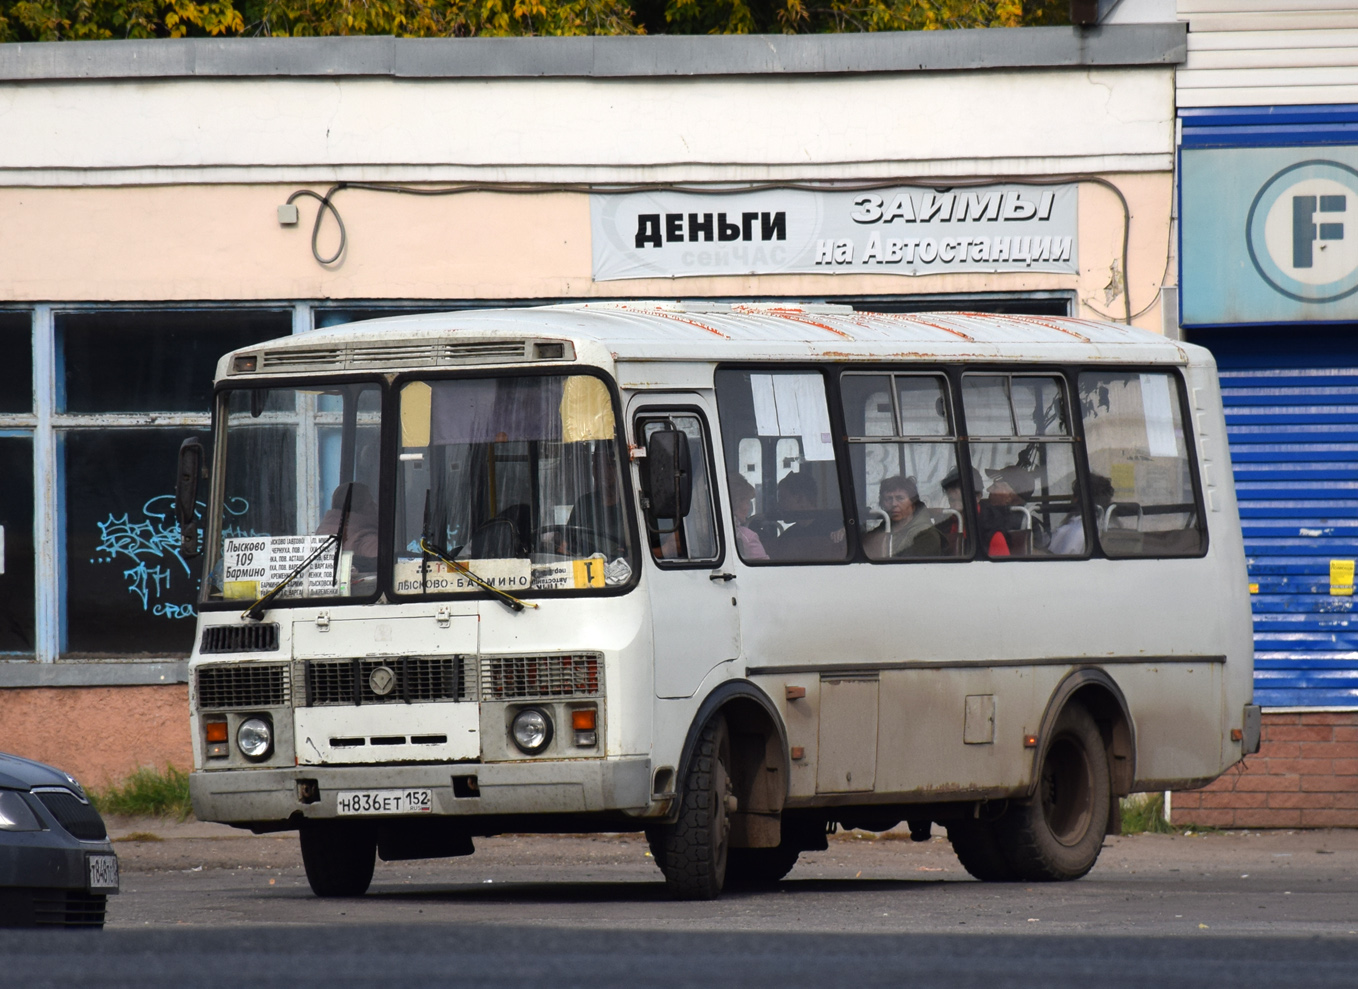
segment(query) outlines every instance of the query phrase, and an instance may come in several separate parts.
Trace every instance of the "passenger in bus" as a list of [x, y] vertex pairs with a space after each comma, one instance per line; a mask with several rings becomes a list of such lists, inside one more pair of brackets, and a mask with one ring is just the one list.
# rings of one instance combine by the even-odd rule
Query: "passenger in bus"
[[1031, 551], [1031, 535], [1021, 536], [1025, 529], [1027, 514], [1022, 508], [1032, 495], [1036, 485], [1034, 474], [1016, 464], [997, 469], [987, 469], [986, 474], [991, 478], [991, 486], [986, 498], [979, 506], [979, 515], [981, 543], [989, 557], [1002, 557], [1017, 553], [1024, 555]]
[[[965, 533], [962, 521], [966, 516], [960, 470], [955, 467], [945, 475], [940, 485], [948, 501], [948, 509], [941, 513], [942, 517], [936, 526], [943, 540], [945, 555], [954, 556], [963, 555], [966, 550], [964, 537]], [[972, 467], [972, 479], [975, 502], [975, 507], [979, 510], [981, 492], [984, 486], [980, 472]]]
[[777, 513], [779, 520], [792, 523], [782, 530], [769, 552], [773, 559], [793, 561], [814, 561], [843, 559], [844, 531], [842, 525], [833, 531], [817, 516], [818, 498], [816, 481], [807, 470], [787, 474], [777, 485]]
[[864, 536], [864, 549], [869, 558], [876, 560], [919, 556], [934, 557], [943, 555], [944, 549], [943, 535], [937, 529], [919, 497], [915, 478], [896, 476], [883, 479], [880, 483], [878, 495], [879, 503], [890, 519], [888, 523]]
[[743, 475], [736, 473], [730, 477], [730, 487], [731, 507], [739, 555], [744, 560], [768, 560], [769, 556], [758, 534], [747, 525], [752, 509], [756, 490]]
[[320, 535], [338, 535], [347, 499], [349, 503], [348, 517], [344, 521], [345, 532], [342, 549], [354, 552], [354, 568], [360, 570], [375, 570], [378, 550], [378, 520], [377, 505], [367, 485], [357, 482], [341, 483], [332, 494], [332, 506], [323, 516], [316, 533]]
[[[1081, 512], [1078, 510], [1068, 515], [1061, 525], [1053, 532], [1049, 548], [1051, 553], [1057, 555], [1083, 555], [1086, 551], [1085, 531]], [[1097, 529], [1103, 530], [1105, 510], [1113, 503], [1114, 489], [1110, 478], [1102, 475], [1091, 473], [1089, 484], [1091, 496], [1095, 509], [1095, 518]]]

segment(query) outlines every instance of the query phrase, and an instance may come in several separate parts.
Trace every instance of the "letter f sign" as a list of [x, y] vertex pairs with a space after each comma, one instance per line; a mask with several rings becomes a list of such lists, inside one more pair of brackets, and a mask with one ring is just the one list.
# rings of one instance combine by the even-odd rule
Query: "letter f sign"
[[1336, 241], [1344, 239], [1344, 223], [1314, 223], [1315, 213], [1344, 213], [1346, 209], [1346, 195], [1327, 195], [1323, 196], [1296, 196], [1292, 197], [1293, 213], [1293, 268], [1311, 268], [1313, 264], [1313, 244], [1318, 239], [1322, 241]]

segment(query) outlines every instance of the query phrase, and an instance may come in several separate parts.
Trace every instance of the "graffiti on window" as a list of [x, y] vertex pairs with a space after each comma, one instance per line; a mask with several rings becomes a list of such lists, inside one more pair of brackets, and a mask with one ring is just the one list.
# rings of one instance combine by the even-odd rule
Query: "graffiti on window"
[[[196, 567], [184, 558], [180, 545], [180, 528], [175, 513], [174, 496], [166, 494], [154, 497], [144, 503], [136, 519], [131, 511], [118, 515], [109, 513], [105, 521], [96, 523], [100, 537], [91, 563], [121, 566], [127, 590], [141, 604], [142, 610], [167, 619], [194, 618], [197, 613], [193, 603], [197, 589]], [[226, 512], [232, 516], [245, 515], [249, 502], [240, 498], [227, 499]], [[228, 537], [251, 536], [255, 532], [228, 525], [224, 534]], [[201, 515], [204, 506], [200, 502], [197, 507]]]

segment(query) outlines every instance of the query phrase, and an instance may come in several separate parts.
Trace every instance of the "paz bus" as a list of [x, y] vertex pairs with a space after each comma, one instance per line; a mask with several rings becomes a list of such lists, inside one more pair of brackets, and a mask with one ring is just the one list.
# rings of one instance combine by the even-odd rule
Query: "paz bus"
[[644, 832], [669, 889], [680, 898], [715, 898], [725, 885], [776, 883], [837, 827], [883, 831], [905, 823], [918, 841], [940, 825], [967, 871], [982, 881], [1069, 881], [1089, 871], [1129, 792], [1201, 787], [1258, 747], [1248, 586], [1217, 377], [1208, 351], [1128, 327], [1066, 318], [943, 313], [877, 315], [829, 305], [591, 303], [390, 318], [300, 334], [228, 353], [217, 367], [213, 446], [184, 442], [176, 491], [183, 544], [205, 555], [190, 685], [195, 814], [258, 832], [298, 830], [308, 881], [318, 896], [363, 894], [383, 861], [472, 854], [476, 837], [512, 832]]

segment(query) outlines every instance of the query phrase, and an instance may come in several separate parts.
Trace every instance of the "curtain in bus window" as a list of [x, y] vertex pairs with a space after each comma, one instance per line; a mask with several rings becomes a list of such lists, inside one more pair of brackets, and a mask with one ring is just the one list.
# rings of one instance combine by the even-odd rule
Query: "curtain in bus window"
[[562, 435], [561, 413], [562, 379], [514, 377], [429, 382], [432, 392], [432, 443], [436, 445], [523, 441], [560, 440]]
[[759, 436], [796, 436], [801, 439], [803, 459], [815, 461], [833, 460], [834, 454], [823, 380], [817, 373], [801, 374], [751, 374], [751, 387]]
[[979, 547], [990, 558], [1084, 555], [1087, 551], [1086, 526], [1080, 511], [1080, 492], [1063, 379], [1053, 375], [1011, 374], [968, 374], [963, 377], [963, 408], [970, 440], [971, 463], [978, 486]]
[[1085, 372], [1078, 379], [1090, 471], [1090, 482], [1100, 543], [1108, 556], [1191, 556], [1201, 551], [1202, 542], [1176, 382], [1168, 372], [1123, 373]]
[[[844, 560], [848, 555], [844, 517], [823, 377], [813, 372], [760, 372], [724, 370], [715, 374], [729, 489], [745, 503], [753, 501], [753, 510], [744, 524], [758, 539], [737, 542], [743, 561], [762, 562], [761, 550], [773, 562], [802, 563]], [[747, 485], [753, 498], [744, 497]]]

